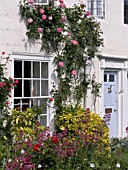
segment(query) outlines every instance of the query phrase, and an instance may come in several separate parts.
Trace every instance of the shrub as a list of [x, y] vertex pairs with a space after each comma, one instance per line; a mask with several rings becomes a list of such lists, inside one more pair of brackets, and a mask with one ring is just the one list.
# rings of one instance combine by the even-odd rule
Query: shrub
[[79, 107], [75, 107], [70, 106], [63, 108], [62, 114], [59, 117], [59, 114], [56, 121], [56, 125], [57, 129], [62, 130], [63, 130], [66, 128], [68, 129], [68, 133], [69, 135], [76, 134], [76, 132], [80, 133], [84, 133], [86, 142], [89, 144], [92, 144], [100, 148], [104, 149], [105, 152], [110, 150], [110, 143], [109, 134], [109, 130], [106, 124], [101, 117], [97, 114], [90, 111], [89, 109], [85, 110]]

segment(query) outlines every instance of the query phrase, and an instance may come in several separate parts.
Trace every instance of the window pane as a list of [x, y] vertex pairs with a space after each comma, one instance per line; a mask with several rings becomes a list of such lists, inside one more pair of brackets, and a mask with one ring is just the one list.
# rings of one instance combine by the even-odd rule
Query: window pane
[[40, 80], [33, 80], [33, 94], [36, 96], [40, 96]]
[[17, 78], [22, 78], [22, 61], [15, 60], [14, 63], [14, 77]]
[[109, 82], [114, 82], [114, 75], [109, 75]]
[[24, 61], [24, 78], [31, 78], [31, 62], [29, 61]]
[[33, 62], [33, 77], [36, 78], [40, 78], [40, 62]]
[[104, 74], [104, 82], [107, 82], [107, 74]]
[[41, 83], [41, 96], [48, 96], [48, 81], [46, 80], [42, 80]]
[[14, 87], [14, 97], [22, 97], [22, 80], [17, 80], [19, 81], [16, 87], [15, 89]]
[[124, 2], [124, 23], [127, 24], [128, 24], [128, 1], [126, 0]]
[[40, 116], [40, 121], [41, 125], [46, 126], [47, 126], [47, 116], [46, 115], [44, 116]]
[[24, 80], [24, 97], [30, 97], [30, 94], [31, 90], [30, 92], [31, 87], [30, 89], [31, 85], [29, 80]]
[[48, 63], [46, 63], [42, 62], [41, 65], [41, 78], [48, 78]]

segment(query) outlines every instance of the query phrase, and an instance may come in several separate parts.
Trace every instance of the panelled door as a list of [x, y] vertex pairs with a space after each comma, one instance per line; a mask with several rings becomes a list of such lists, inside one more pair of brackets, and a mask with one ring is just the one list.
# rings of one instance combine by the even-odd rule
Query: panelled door
[[105, 113], [108, 118], [110, 117], [109, 126], [108, 124], [110, 131], [109, 133], [110, 137], [110, 138], [115, 137], [117, 137], [117, 90], [116, 92], [117, 88], [116, 84], [117, 78], [117, 73], [115, 72], [109, 71], [105, 71], [104, 74], [104, 115]]

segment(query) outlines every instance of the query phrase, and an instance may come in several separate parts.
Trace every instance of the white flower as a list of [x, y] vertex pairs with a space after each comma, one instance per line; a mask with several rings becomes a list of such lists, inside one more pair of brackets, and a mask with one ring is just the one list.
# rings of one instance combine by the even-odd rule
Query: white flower
[[118, 164], [117, 162], [116, 167], [119, 168], [121, 167], [119, 162]]
[[8, 160], [9, 164], [12, 160], [10, 159]]
[[92, 168], [96, 167], [95, 166], [94, 163], [91, 163], [90, 166]]
[[62, 34], [66, 36], [67, 34], [68, 36], [68, 32], [62, 32]]
[[22, 148], [21, 153], [22, 154], [26, 153], [25, 152]]
[[3, 127], [6, 127], [7, 123], [7, 120], [4, 120], [3, 123]]
[[41, 168], [42, 167], [40, 163], [38, 166], [38, 168]]
[[59, 1], [55, 1], [54, 4], [55, 6], [59, 6], [60, 4], [60, 2]]
[[28, 139], [26, 138], [23, 140], [26, 142], [28, 142]]

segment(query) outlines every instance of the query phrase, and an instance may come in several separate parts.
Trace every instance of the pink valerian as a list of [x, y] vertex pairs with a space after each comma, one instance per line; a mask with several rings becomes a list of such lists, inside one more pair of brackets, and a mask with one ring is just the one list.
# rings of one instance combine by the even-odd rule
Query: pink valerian
[[78, 45], [78, 41], [76, 40], [72, 40], [72, 44], [77, 45]]
[[59, 67], [63, 67], [64, 66], [64, 62], [59, 62], [58, 65]]
[[27, 22], [31, 24], [32, 22], [33, 24], [33, 19], [32, 18], [28, 18]]
[[45, 21], [47, 17], [46, 15], [42, 15], [42, 20], [44, 20]]
[[73, 70], [72, 73], [72, 75], [76, 75], [77, 74], [76, 70]]
[[41, 33], [42, 32], [42, 28], [38, 28], [38, 32]]
[[57, 27], [57, 32], [61, 33], [62, 32], [62, 28], [60, 26], [58, 29]]

